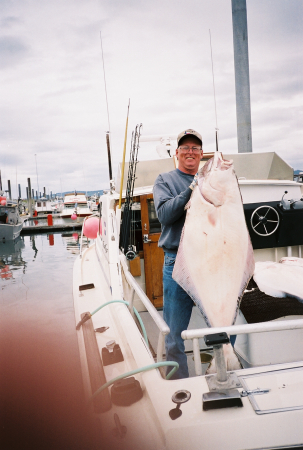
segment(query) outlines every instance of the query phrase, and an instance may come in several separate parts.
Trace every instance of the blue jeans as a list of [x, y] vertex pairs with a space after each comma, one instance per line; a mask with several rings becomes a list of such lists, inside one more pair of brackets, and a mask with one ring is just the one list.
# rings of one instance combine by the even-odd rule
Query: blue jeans
[[[186, 353], [184, 352], [185, 348], [184, 341], [181, 336], [181, 332], [187, 329], [194, 304], [191, 298], [172, 278], [172, 273], [176, 257], [174, 253], [165, 252], [164, 258], [163, 275], [163, 294], [164, 298], [163, 311], [163, 317], [170, 329], [170, 333], [165, 337], [166, 357], [167, 361], [175, 361], [179, 364], [179, 368], [171, 379], [187, 378], [189, 376]], [[167, 371], [168, 372], [172, 369], [169, 367]]]
[[[172, 278], [172, 274], [176, 258], [176, 254], [174, 253], [165, 252], [164, 256], [163, 277], [163, 317], [170, 329], [170, 333], [165, 337], [166, 357], [166, 361], [175, 361], [179, 364], [179, 368], [175, 374], [170, 379], [177, 379], [189, 377], [184, 341], [181, 336], [181, 332], [187, 329], [189, 324], [194, 303], [191, 298]], [[230, 343], [234, 346], [236, 335], [230, 336]], [[167, 373], [171, 372], [171, 367], [168, 367]]]

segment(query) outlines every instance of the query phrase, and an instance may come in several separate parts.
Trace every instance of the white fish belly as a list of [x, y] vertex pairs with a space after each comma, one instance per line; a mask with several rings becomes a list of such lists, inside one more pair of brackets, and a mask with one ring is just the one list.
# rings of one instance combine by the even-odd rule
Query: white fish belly
[[268, 295], [275, 297], [279, 297], [292, 296], [303, 302], [303, 267], [300, 260], [297, 264], [285, 263], [285, 260], [281, 263], [269, 262], [257, 262], [254, 275], [254, 279], [261, 291]]
[[198, 187], [195, 188], [191, 198], [191, 204], [188, 211], [173, 273], [173, 277], [191, 297], [200, 309], [205, 318], [208, 325], [214, 327], [232, 325], [236, 318], [240, 299], [249, 280], [253, 273], [254, 263], [253, 252], [245, 221], [242, 203], [237, 183], [235, 178], [236, 184], [231, 188], [236, 191], [227, 198], [223, 204], [217, 207], [206, 201], [202, 196]]

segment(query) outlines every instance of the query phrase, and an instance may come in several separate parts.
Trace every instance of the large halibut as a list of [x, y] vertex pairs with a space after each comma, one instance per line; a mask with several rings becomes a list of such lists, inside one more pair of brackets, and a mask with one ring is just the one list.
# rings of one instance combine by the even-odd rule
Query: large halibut
[[[208, 326], [213, 327], [229, 326], [234, 324], [237, 316], [239, 305], [245, 289], [254, 271], [254, 259], [252, 246], [245, 220], [241, 195], [232, 162], [223, 159], [217, 152], [214, 157], [207, 162], [199, 172], [198, 183], [194, 189], [187, 207], [187, 213], [173, 272], [173, 279], [188, 293], [200, 310]], [[223, 346], [228, 371], [240, 368], [239, 362], [233, 351], [232, 346], [228, 344]], [[211, 365], [209, 372], [215, 371], [215, 365]]]

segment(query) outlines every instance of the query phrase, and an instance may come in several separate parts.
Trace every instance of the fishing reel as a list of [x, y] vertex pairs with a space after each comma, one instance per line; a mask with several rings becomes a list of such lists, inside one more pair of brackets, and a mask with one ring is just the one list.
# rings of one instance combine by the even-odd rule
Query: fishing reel
[[127, 260], [131, 260], [135, 259], [137, 255], [136, 248], [134, 245], [130, 245], [129, 244], [128, 249], [125, 255]]

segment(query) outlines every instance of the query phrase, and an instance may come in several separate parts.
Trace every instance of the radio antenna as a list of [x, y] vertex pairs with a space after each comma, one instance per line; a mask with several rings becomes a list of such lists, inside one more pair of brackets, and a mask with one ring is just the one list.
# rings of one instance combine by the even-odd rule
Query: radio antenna
[[215, 113], [216, 129], [215, 127], [216, 135], [216, 151], [218, 151], [218, 134], [219, 128], [218, 130], [217, 116], [216, 99], [215, 86], [214, 73], [213, 62], [212, 47], [211, 36], [211, 32], [209, 28], [210, 44], [211, 57], [212, 69], [213, 85], [214, 99]]
[[107, 108], [108, 124], [108, 130], [106, 133], [106, 141], [107, 147], [108, 157], [109, 175], [110, 187], [111, 191], [114, 188], [113, 183], [112, 173], [111, 154], [111, 140], [110, 127], [109, 112], [108, 103], [107, 90], [105, 72], [104, 58], [102, 41], [102, 37], [101, 30], [100, 31], [100, 35], [101, 49], [102, 55], [103, 69], [104, 79], [105, 91]]
[[108, 128], [110, 134], [110, 128], [109, 111], [108, 102], [107, 91], [106, 80], [105, 73], [104, 56], [103, 52], [102, 37], [101, 31], [100, 32], [100, 36], [101, 48], [102, 58], [103, 68], [104, 82], [105, 88], [106, 102], [107, 108], [108, 124]]

